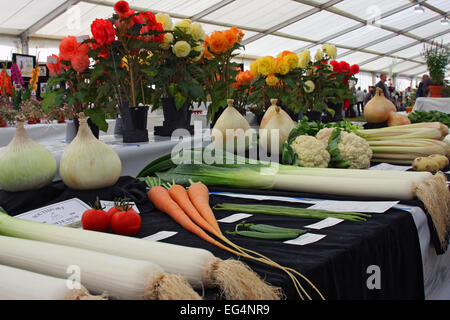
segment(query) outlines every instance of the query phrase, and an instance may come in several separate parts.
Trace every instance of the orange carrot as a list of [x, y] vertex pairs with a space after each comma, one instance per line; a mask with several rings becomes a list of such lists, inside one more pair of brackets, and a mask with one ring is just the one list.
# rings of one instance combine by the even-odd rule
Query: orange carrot
[[153, 203], [157, 209], [167, 214], [185, 229], [193, 233], [202, 239], [210, 243], [230, 252], [235, 253], [230, 249], [214, 239], [207, 234], [187, 216], [185, 212], [180, 207], [170, 196], [168, 190], [161, 186], [155, 186], [150, 189], [148, 193], [148, 197]]
[[206, 185], [200, 182], [195, 182], [197, 183], [192, 183], [188, 190], [188, 194], [191, 201], [194, 206], [203, 218], [220, 234], [222, 234], [216, 218], [210, 206], [209, 201], [209, 191]]
[[203, 218], [194, 206], [191, 201], [186, 190], [183, 186], [179, 185], [172, 185], [168, 191], [170, 196], [181, 208], [190, 219], [200, 227], [214, 235], [217, 236], [219, 235], [217, 231]]

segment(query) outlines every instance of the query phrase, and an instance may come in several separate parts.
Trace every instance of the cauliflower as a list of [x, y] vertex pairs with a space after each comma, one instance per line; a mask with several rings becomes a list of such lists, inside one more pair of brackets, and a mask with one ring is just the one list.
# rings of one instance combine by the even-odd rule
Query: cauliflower
[[[340, 130], [340, 136], [337, 136], [337, 130], [336, 133], [336, 139], [330, 141], [330, 135], [332, 135], [335, 129], [333, 128], [326, 128], [319, 131], [317, 135], [318, 140], [321, 141], [324, 146], [326, 146], [332, 157], [331, 162], [338, 167], [348, 167], [354, 169], [366, 169], [370, 167], [371, 160], [373, 153], [368, 142], [363, 138], [352, 132], [348, 132]], [[337, 151], [334, 145], [337, 141]]]
[[312, 136], [300, 135], [290, 144], [290, 146], [297, 156], [296, 163], [303, 167], [314, 167], [327, 168], [330, 161], [331, 157], [326, 148], [318, 139]]

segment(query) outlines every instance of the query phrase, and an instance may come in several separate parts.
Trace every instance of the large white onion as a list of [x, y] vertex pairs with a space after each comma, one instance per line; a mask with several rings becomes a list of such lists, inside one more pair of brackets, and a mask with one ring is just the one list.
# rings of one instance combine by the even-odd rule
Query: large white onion
[[56, 174], [57, 168], [56, 160], [48, 150], [30, 138], [24, 127], [24, 117], [20, 117], [17, 121], [15, 134], [11, 141], [0, 153], [0, 189], [12, 192], [35, 190], [43, 187], [52, 182]]
[[[259, 131], [260, 143], [261, 147], [265, 149], [268, 153], [273, 154], [278, 154], [281, 152], [283, 144], [288, 139], [290, 132], [294, 129], [295, 125], [294, 121], [290, 117], [286, 112], [276, 105], [278, 99], [271, 99], [272, 105], [266, 112], [265, 117], [269, 120], [261, 125]], [[277, 149], [275, 142], [279, 143]], [[266, 117], [268, 111], [270, 114]], [[277, 141], [273, 140], [276, 139]]]
[[277, 105], [278, 99], [271, 99], [270, 102], [271, 102], [271, 106], [267, 109], [260, 123], [260, 129], [264, 129], [272, 117], [277, 114], [280, 114], [290, 120], [292, 120], [288, 113], [282, 109], [277, 109], [278, 107]]
[[212, 129], [211, 137], [216, 149], [223, 149], [230, 153], [241, 152], [247, 150], [251, 142], [252, 136], [250, 130], [250, 126], [248, 122], [233, 106], [233, 99], [227, 99], [228, 107], [223, 112]]
[[88, 118], [82, 112], [79, 117], [79, 127], [77, 135], [68, 147], [64, 151], [61, 158], [59, 173], [64, 183], [70, 188], [80, 190], [87, 190], [104, 188], [114, 185], [118, 180], [121, 174], [122, 166], [120, 158], [112, 148], [96, 138], [92, 133], [87, 123]]

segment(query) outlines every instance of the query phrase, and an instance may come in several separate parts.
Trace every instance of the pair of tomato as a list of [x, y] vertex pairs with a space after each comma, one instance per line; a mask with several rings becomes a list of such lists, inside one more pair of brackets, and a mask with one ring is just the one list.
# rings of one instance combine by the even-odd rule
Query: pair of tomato
[[83, 229], [102, 232], [107, 232], [111, 228], [112, 232], [121, 235], [126, 235], [128, 236], [136, 234], [140, 230], [141, 224], [141, 217], [130, 205], [116, 205], [107, 211], [105, 211], [99, 206], [97, 201], [92, 208], [84, 212], [81, 219], [81, 222]]

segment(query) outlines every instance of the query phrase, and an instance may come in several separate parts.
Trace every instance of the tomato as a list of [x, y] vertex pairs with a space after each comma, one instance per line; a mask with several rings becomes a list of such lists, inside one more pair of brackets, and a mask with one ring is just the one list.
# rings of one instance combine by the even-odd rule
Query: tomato
[[140, 230], [141, 224], [141, 216], [132, 209], [125, 211], [119, 211], [113, 214], [110, 220], [110, 226], [112, 231], [117, 234], [124, 235], [128, 236], [136, 234]]
[[104, 210], [98, 209], [93, 208], [88, 210], [83, 213], [81, 220], [81, 224], [84, 230], [88, 230], [104, 232], [107, 232], [109, 228], [110, 220], [109, 216]]
[[107, 213], [110, 219], [115, 213], [122, 211], [131, 211], [137, 213], [133, 208], [125, 206], [115, 206], [111, 208], [107, 211]]

